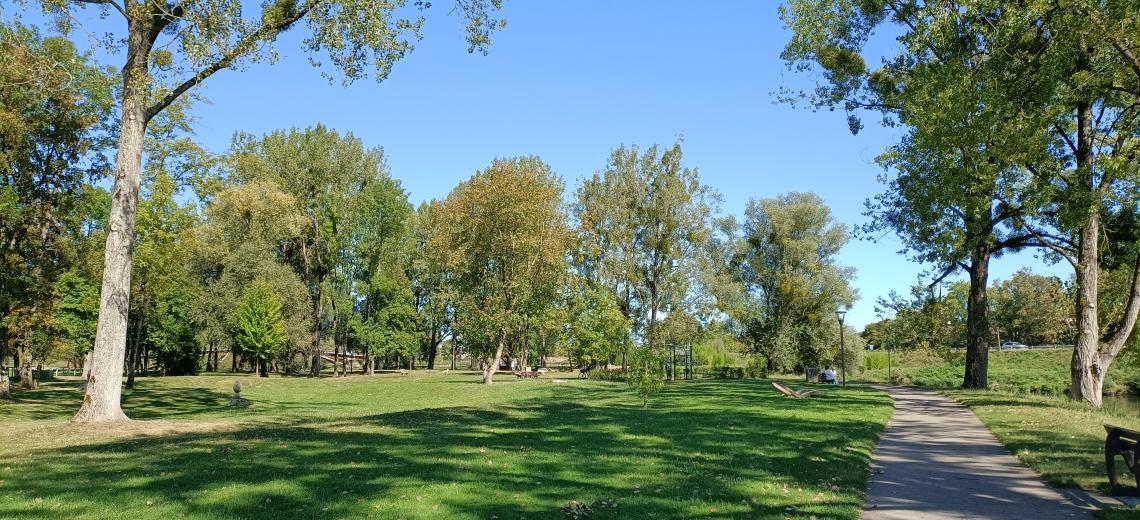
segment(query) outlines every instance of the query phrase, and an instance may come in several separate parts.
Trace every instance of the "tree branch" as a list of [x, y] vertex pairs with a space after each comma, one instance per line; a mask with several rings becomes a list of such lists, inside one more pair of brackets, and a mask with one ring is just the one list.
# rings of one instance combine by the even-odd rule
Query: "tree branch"
[[271, 24], [263, 25], [253, 32], [240, 39], [236, 45], [219, 59], [184, 81], [148, 108], [147, 113], [148, 119], [160, 112], [168, 106], [183, 93], [199, 84], [214, 73], [231, 65], [234, 61], [247, 53], [266, 37], [286, 30], [302, 18], [322, 0], [308, 0], [304, 5], [291, 15]]
[[1123, 348], [1134, 329], [1140, 312], [1140, 253], [1138, 253], [1133, 270], [1131, 289], [1124, 314], [1118, 328], [1101, 348], [1100, 356], [1115, 357]]
[[125, 18], [127, 18], [127, 14], [122, 6], [117, 3], [113, 0], [74, 0], [79, 3], [110, 5], [116, 10]]

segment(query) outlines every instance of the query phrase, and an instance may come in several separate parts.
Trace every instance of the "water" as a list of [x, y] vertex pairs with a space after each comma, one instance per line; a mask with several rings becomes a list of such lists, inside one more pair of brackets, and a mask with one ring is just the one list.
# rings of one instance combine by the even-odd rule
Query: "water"
[[1140, 396], [1105, 396], [1103, 403], [1103, 409], [1112, 414], [1124, 416], [1140, 417]]

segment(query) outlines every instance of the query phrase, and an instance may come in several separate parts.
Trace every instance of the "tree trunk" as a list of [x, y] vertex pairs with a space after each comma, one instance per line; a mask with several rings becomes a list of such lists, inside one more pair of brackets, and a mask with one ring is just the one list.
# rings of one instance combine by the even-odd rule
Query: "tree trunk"
[[268, 361], [265, 359], [258, 358], [256, 362], [257, 362], [259, 369], [259, 373], [260, 377], [268, 378]]
[[320, 341], [321, 337], [321, 315], [323, 308], [322, 288], [321, 285], [322, 281], [318, 279], [318, 287], [315, 320], [313, 335], [312, 356], [311, 375], [315, 378], [320, 376], [322, 366]]
[[493, 383], [493, 377], [499, 366], [505, 346], [506, 333], [505, 331], [501, 333], [497, 348], [494, 357], [488, 365], [483, 369], [483, 384], [490, 385]]
[[145, 36], [146, 24], [130, 21], [128, 29], [128, 52], [127, 63], [123, 70], [124, 89], [122, 98], [120, 135], [104, 257], [104, 269], [96, 334], [92, 359], [92, 366], [82, 405], [72, 420], [76, 422], [100, 422], [128, 420], [121, 408], [122, 377], [130, 297], [133, 242], [140, 183], [143, 146], [148, 118], [146, 106], [147, 62], [152, 42]]
[[437, 339], [438, 335], [438, 331], [433, 325], [431, 328], [429, 340], [429, 346], [427, 354], [427, 370], [434, 370], [435, 360], [437, 355], [438, 345]]
[[20, 380], [19, 383], [19, 388], [25, 390], [36, 389], [36, 382], [33, 371], [34, 365], [34, 361], [29, 352], [25, 352], [21, 358], [17, 368]]
[[965, 368], [963, 388], [984, 389], [988, 387], [988, 373], [989, 331], [987, 290], [990, 253], [988, 245], [982, 244], [975, 247], [972, 253], [970, 276], [970, 284], [967, 311], [967, 338]]
[[9, 377], [9, 369], [6, 363], [9, 353], [9, 346], [7, 328], [0, 324], [0, 399], [11, 399], [11, 385]]
[[[136, 373], [140, 356], [140, 349], [142, 348], [143, 326], [144, 320], [141, 311], [136, 318], [136, 328], [133, 342], [131, 342], [132, 347], [128, 351], [128, 373], [126, 385], [126, 389], [134, 389]], [[144, 300], [140, 299], [140, 307]]]
[[374, 357], [370, 355], [365, 355], [365, 371], [367, 375], [374, 375], [374, 368], [375, 362]]

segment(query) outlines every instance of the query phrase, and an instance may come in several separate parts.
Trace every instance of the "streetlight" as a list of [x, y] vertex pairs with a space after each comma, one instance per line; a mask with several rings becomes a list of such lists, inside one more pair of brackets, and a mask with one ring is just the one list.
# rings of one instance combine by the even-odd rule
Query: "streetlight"
[[842, 375], [841, 384], [845, 386], [846, 373], [845, 364], [844, 328], [844, 319], [847, 309], [841, 308], [834, 311], [837, 317], [840, 325], [840, 351], [841, 373]]

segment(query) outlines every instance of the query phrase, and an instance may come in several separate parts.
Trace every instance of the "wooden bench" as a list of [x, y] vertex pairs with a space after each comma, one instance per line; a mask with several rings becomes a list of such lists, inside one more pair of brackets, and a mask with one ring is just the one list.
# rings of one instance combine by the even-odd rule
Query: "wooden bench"
[[517, 371], [513, 373], [519, 378], [537, 378], [541, 373], [537, 371]]
[[1111, 488], [1115, 493], [1118, 488], [1116, 465], [1116, 456], [1120, 456], [1124, 459], [1126, 468], [1136, 476], [1137, 491], [1140, 495], [1140, 432], [1106, 424], [1104, 427], [1107, 433], [1105, 444], [1105, 454], [1106, 468]]

